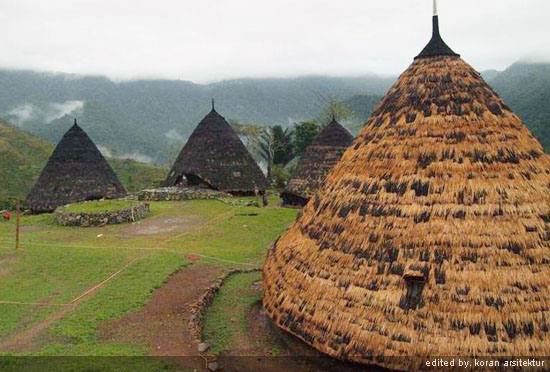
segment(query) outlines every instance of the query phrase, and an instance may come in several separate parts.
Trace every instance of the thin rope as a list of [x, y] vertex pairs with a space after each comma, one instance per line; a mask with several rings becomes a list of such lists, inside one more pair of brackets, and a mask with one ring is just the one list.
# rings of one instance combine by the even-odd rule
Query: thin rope
[[3, 304], [27, 305], [42, 306], [67, 306], [72, 305], [76, 303], [105, 284], [113, 279], [125, 270], [134, 264], [137, 260], [145, 258], [145, 256], [141, 256], [143, 257], [138, 257], [134, 259], [120, 269], [98, 284], [87, 290], [83, 293], [72, 300], [68, 303], [55, 303], [51, 304], [41, 303], [21, 302], [13, 301], [0, 301], [0, 305]]
[[88, 294], [93, 292], [98, 288], [102, 286], [106, 283], [113, 279], [126, 269], [132, 265], [138, 260], [144, 258], [145, 256], [141, 257], [139, 257], [134, 259], [122, 268], [110, 276], [106, 279], [95, 286], [91, 288], [82, 294], [71, 301], [70, 300], [70, 304], [73, 304], [77, 302], [81, 299], [88, 295]]

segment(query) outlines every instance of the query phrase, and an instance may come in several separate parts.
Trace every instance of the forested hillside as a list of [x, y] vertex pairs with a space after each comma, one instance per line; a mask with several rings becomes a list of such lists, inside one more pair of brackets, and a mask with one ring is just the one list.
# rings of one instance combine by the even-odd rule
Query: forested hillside
[[117, 83], [102, 77], [81, 77], [69, 75], [0, 70], [0, 116], [35, 135], [56, 143], [72, 123], [72, 118], [76, 116], [97, 144], [115, 156], [166, 164], [170, 157], [170, 147], [179, 148], [201, 119], [210, 109], [211, 98], [216, 98], [216, 109], [228, 119], [233, 119], [243, 123], [266, 125], [279, 124], [285, 126], [296, 121], [310, 119], [318, 115], [325, 99], [345, 100], [357, 94], [385, 92], [394, 78], [367, 77], [355, 78], [307, 77], [291, 79], [241, 79], [201, 85], [183, 81], [154, 80], [121, 82]]
[[494, 77], [490, 82], [494, 89], [502, 96], [505, 101], [522, 119], [544, 146], [548, 153], [550, 150], [550, 64], [538, 64], [516, 63], [503, 72]]
[[[168, 166], [199, 121], [210, 109], [210, 99], [215, 97], [217, 110], [228, 119], [241, 123], [265, 126], [280, 125], [285, 128], [296, 122], [315, 119], [325, 110], [328, 101], [344, 102], [354, 112], [353, 118], [344, 123], [356, 134], [382, 96], [396, 78], [371, 76], [355, 78], [309, 77], [286, 79], [239, 79], [202, 85], [184, 81], [154, 80], [115, 82], [103, 77], [91, 77], [18, 71], [0, 70], [0, 116], [28, 132], [55, 143], [72, 124], [72, 118], [76, 117], [103, 152], [117, 158], [128, 158], [144, 162], [152, 162]], [[518, 63], [502, 72], [491, 70], [482, 73], [485, 78], [525, 122], [548, 150], [550, 146], [549, 102], [550, 98], [550, 65]]]

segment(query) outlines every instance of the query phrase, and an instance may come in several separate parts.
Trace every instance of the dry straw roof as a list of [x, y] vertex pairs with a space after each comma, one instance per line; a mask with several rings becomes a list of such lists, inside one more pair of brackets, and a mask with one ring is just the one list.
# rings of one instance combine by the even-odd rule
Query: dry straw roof
[[268, 183], [264, 175], [255, 161], [224, 117], [218, 114], [213, 105], [212, 110], [198, 125], [183, 148], [164, 183], [164, 186], [175, 186], [181, 177], [195, 176], [214, 189], [236, 194], [249, 194], [254, 192], [255, 185], [261, 192], [268, 187]]
[[353, 136], [333, 118], [332, 122], [324, 128], [307, 149], [300, 159], [293, 174], [293, 177], [282, 194], [283, 199], [286, 204], [291, 204], [304, 205], [314, 194], [321, 186], [327, 175], [334, 166], [340, 159], [345, 150], [353, 140]]
[[105, 198], [118, 198], [126, 195], [126, 191], [111, 168], [87, 134], [79, 127], [75, 120], [74, 126], [67, 131], [55, 149], [34, 187], [27, 197], [26, 206], [35, 213], [51, 212], [59, 206], [81, 201]]
[[550, 355], [550, 268], [550, 160], [537, 140], [475, 70], [458, 56], [444, 53], [417, 58], [385, 96], [362, 131], [327, 178], [325, 185], [306, 206], [301, 217], [269, 250], [264, 268], [264, 306], [277, 325], [331, 356], [401, 370], [418, 370], [419, 359], [397, 359], [390, 356], [496, 356], [500, 355], [541, 356]]

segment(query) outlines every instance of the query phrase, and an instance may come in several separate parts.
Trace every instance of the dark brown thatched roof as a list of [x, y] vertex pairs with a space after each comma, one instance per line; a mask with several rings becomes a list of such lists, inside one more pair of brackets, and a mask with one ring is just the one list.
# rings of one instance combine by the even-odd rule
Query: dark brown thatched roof
[[252, 194], [256, 185], [261, 192], [269, 186], [267, 180], [255, 161], [227, 121], [213, 109], [198, 125], [183, 148], [164, 183], [164, 186], [174, 186], [182, 176], [189, 178], [193, 176], [197, 177], [211, 188], [235, 194]]
[[331, 356], [401, 370], [420, 371], [422, 360], [410, 356], [546, 356], [550, 354], [550, 160], [537, 140], [473, 68], [457, 56], [445, 54], [417, 58], [389, 91], [366, 125], [327, 178], [323, 187], [304, 208], [302, 217], [269, 250], [263, 270], [264, 307], [278, 326]]
[[345, 150], [353, 140], [353, 136], [333, 118], [331, 123], [325, 127], [306, 150], [300, 159], [293, 174], [293, 177], [281, 195], [285, 204], [300, 205], [305, 205], [308, 201], [321, 186], [327, 175], [334, 166], [340, 159]]
[[35, 213], [51, 212], [59, 206], [81, 201], [105, 198], [118, 198], [126, 195], [126, 191], [111, 168], [87, 134], [78, 126], [75, 119], [75, 124], [65, 134], [55, 149], [34, 187], [27, 197], [26, 206]]

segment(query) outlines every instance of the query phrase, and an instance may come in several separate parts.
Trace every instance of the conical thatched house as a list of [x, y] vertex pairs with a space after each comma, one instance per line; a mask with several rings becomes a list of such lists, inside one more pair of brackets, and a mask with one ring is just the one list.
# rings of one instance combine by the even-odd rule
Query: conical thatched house
[[164, 186], [173, 186], [185, 183], [190, 186], [202, 186], [238, 195], [252, 195], [256, 187], [262, 194], [268, 186], [266, 178], [255, 161], [224, 117], [218, 114], [212, 103], [212, 110], [198, 125], [183, 148], [164, 183]]
[[300, 159], [293, 173], [293, 177], [290, 181], [285, 189], [281, 194], [284, 204], [291, 205], [304, 206], [314, 194], [321, 186], [327, 175], [334, 166], [340, 159], [345, 150], [353, 140], [353, 136], [333, 118], [332, 122], [321, 131], [304, 153]]
[[385, 96], [362, 131], [327, 178], [324, 186], [305, 207], [303, 214], [269, 251], [263, 271], [264, 307], [278, 326], [333, 357], [400, 370], [419, 370], [424, 360], [410, 356], [550, 356], [550, 160], [537, 140], [476, 71], [449, 48], [440, 38], [435, 16], [433, 39]]
[[109, 199], [122, 197], [126, 195], [126, 191], [111, 168], [87, 134], [79, 127], [75, 120], [74, 126], [67, 131], [55, 149], [34, 187], [27, 197], [26, 206], [34, 213], [52, 212], [59, 206], [81, 201], [105, 198]]

